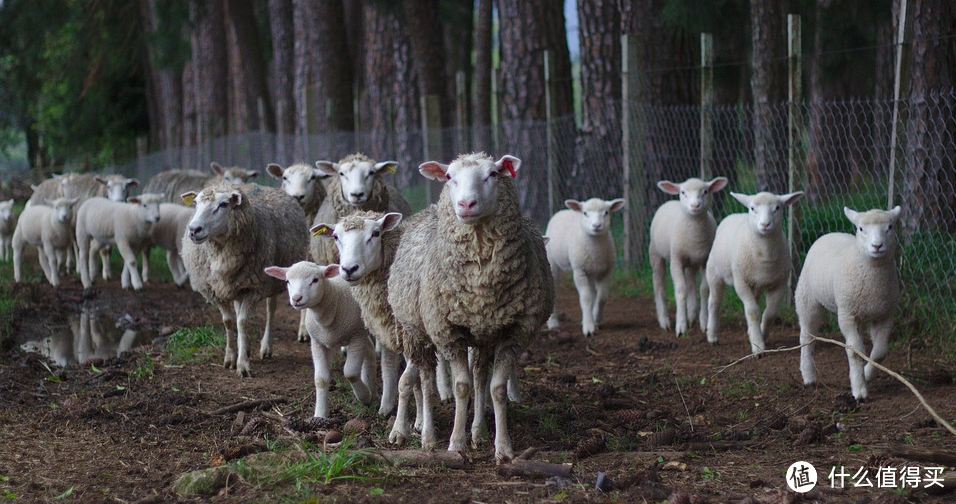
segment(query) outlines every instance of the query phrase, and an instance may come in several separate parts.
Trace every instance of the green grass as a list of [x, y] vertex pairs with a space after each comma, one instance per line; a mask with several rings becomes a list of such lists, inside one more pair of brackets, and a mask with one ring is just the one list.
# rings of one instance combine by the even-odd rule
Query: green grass
[[225, 337], [221, 332], [209, 326], [186, 328], [178, 330], [169, 337], [165, 349], [170, 364], [184, 364], [210, 361], [213, 356], [218, 356], [219, 349], [225, 347]]

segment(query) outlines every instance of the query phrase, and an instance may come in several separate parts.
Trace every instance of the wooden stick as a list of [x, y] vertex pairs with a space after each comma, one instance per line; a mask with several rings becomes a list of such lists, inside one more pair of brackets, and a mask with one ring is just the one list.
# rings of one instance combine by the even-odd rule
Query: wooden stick
[[375, 454], [380, 456], [396, 467], [423, 467], [457, 469], [465, 469], [469, 466], [467, 460], [460, 452], [438, 451], [406, 450], [387, 450], [385, 451], [376, 451]]
[[497, 469], [497, 474], [502, 477], [545, 478], [556, 476], [564, 478], [572, 478], [572, 464], [556, 464], [544, 462], [523, 460], [516, 460], [512, 463], [499, 465]]
[[529, 447], [517, 456], [516, 455], [515, 460], [530, 460], [540, 449], [536, 447]]
[[947, 466], [956, 466], [956, 451], [905, 445], [892, 445], [886, 449], [886, 453], [893, 456], [904, 458], [909, 460], [931, 462], [943, 464]]
[[260, 407], [270, 407], [277, 404], [283, 404], [288, 402], [288, 399], [284, 398], [274, 398], [270, 399], [266, 399], [252, 400], [220, 408], [208, 414], [214, 416], [246, 410], [254, 409]]
[[766, 355], [774, 353], [787, 352], [799, 349], [811, 343], [812, 342], [809, 342], [793, 347], [772, 349], [766, 350], [758, 354], [751, 353], [728, 364], [719, 368], [716, 373], [712, 374], [712, 379], [726, 370], [744, 361], [755, 358], [760, 358]]

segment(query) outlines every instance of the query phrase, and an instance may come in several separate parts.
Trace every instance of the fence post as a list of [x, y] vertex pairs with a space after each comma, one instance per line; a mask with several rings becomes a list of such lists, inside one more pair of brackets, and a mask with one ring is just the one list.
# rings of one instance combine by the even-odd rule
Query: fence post
[[320, 154], [320, 159], [329, 159], [336, 162], [332, 153], [333, 137], [333, 133], [331, 125], [331, 121], [333, 114], [333, 102], [332, 98], [327, 98], [326, 101], [325, 111], [326, 137], [326, 148], [324, 153]]
[[555, 141], [555, 131], [556, 127], [554, 122], [553, 95], [553, 53], [549, 50], [545, 50], [543, 55], [544, 63], [546, 127], [547, 171], [548, 216], [555, 214], [556, 204], [555, 199], [557, 196], [555, 174], [556, 170], [557, 156]]
[[[803, 102], [802, 85], [801, 24], [801, 16], [794, 14], [788, 14], [787, 18], [788, 30], [788, 169], [789, 176], [788, 187], [791, 193], [798, 190], [798, 180], [802, 180], [802, 151], [800, 143], [802, 138], [802, 112], [801, 107]], [[800, 269], [800, 205], [791, 205], [788, 209], [788, 243], [793, 266], [791, 270], [790, 281], [791, 292], [795, 285], [796, 277]]]
[[[353, 152], [358, 150], [361, 143], [362, 126], [361, 119], [361, 91], [357, 82], [353, 86], [353, 123], [354, 127], [353, 136], [353, 145], [348, 149]], [[330, 150], [332, 147], [330, 144]]]
[[627, 205], [623, 216], [624, 262], [629, 266], [635, 266], [642, 255], [639, 249], [644, 242], [644, 224], [642, 220], [644, 201], [644, 185], [643, 128], [638, 117], [637, 101], [640, 96], [640, 85], [637, 73], [639, 60], [639, 46], [637, 38], [624, 34], [621, 38], [622, 52], [622, 102], [621, 106], [622, 134], [623, 188]]
[[456, 91], [456, 110], [457, 144], [456, 152], [468, 152], [473, 150], [467, 147], [467, 138], [465, 132], [467, 121], [467, 107], [466, 76], [464, 70], [460, 70], [455, 73]]
[[140, 180], [144, 181], [150, 178], [146, 173], [146, 162], [145, 158], [147, 151], [147, 136], [138, 136], [135, 141], [136, 151], [136, 175]]
[[701, 97], [700, 120], [700, 179], [709, 180], [712, 176], [713, 152], [713, 109], [715, 98], [713, 83], [713, 66], [714, 62], [713, 43], [713, 35], [709, 33], [701, 33], [700, 38], [701, 62]]
[[901, 90], [908, 85], [902, 80], [907, 77], [910, 72], [904, 72], [904, 66], [909, 59], [909, 47], [905, 43], [905, 38], [908, 27], [907, 25], [912, 23], [912, 17], [908, 11], [908, 0], [900, 0], [898, 30], [896, 38], [896, 54], [894, 84], [893, 106], [891, 130], [887, 199], [887, 209], [893, 208], [895, 196], [895, 175], [897, 160], [900, 151], [898, 137], [899, 133], [900, 115], [899, 107]]
[[[421, 97], [422, 116], [422, 133], [424, 161], [441, 160], [442, 153], [441, 136], [440, 95], [429, 94]], [[428, 204], [435, 203], [441, 190], [440, 183], [429, 180], [425, 180], [426, 200]]]
[[493, 130], [492, 134], [495, 156], [500, 156], [502, 148], [502, 130], [503, 132], [502, 119], [503, 115], [502, 110], [502, 97], [501, 86], [502, 76], [500, 67], [495, 67], [492, 73], [492, 88], [491, 93], [494, 100], [494, 104], [492, 110], [492, 126]]

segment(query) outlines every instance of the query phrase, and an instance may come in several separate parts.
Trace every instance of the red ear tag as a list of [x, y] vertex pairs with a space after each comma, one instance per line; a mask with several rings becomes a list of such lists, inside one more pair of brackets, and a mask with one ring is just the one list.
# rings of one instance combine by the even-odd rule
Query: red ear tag
[[509, 171], [512, 178], [516, 178], [516, 173], [513, 166], [512, 162], [509, 161], [511, 160], [505, 160], [504, 163], [505, 166]]

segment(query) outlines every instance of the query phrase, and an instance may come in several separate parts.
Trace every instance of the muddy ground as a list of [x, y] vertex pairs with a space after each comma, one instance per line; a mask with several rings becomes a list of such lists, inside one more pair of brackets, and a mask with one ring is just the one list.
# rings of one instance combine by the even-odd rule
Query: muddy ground
[[[497, 474], [489, 443], [467, 455], [472, 465], [465, 470], [378, 468], [382, 474], [324, 484], [271, 483], [231, 475], [215, 496], [181, 498], [172, 488], [181, 473], [223, 464], [247, 453], [269, 449], [296, 456], [302, 439], [322, 447], [324, 433], [362, 415], [368, 428], [358, 435], [360, 445], [387, 451], [388, 419], [375, 417], [373, 409], [358, 407], [339, 381], [332, 401], [333, 421], [322, 425], [308, 423], [314, 400], [309, 346], [295, 342], [296, 313], [281, 306], [273, 359], [252, 361], [254, 378], [241, 380], [221, 367], [221, 350], [206, 362], [171, 366], [162, 349], [163, 337], [177, 328], [219, 324], [219, 315], [196, 294], [169, 284], [150, 284], [137, 295], [120, 290], [117, 281], [97, 285], [92, 295], [85, 297], [77, 279], [56, 290], [44, 284], [19, 285], [14, 291], [23, 301], [15, 322], [18, 338], [45, 337], [64, 328], [69, 314], [87, 308], [156, 338], [151, 345], [120, 358], [100, 359], [59, 369], [41, 357], [14, 349], [0, 352], [0, 497], [20, 502], [166, 502], [198, 500], [217, 502], [337, 501], [344, 502], [640, 502], [722, 503], [729, 502], [955, 502], [954, 494], [935, 496], [910, 489], [876, 488], [878, 467], [935, 466], [885, 454], [892, 445], [956, 449], [956, 438], [938, 426], [904, 385], [881, 373], [870, 384], [870, 401], [858, 406], [845, 397], [849, 388], [845, 351], [835, 347], [817, 348], [821, 385], [806, 389], [800, 380], [798, 351], [783, 352], [725, 367], [747, 354], [745, 327], [738, 321], [725, 322], [719, 347], [710, 347], [698, 330], [680, 339], [657, 327], [651, 298], [612, 298], [600, 333], [586, 342], [580, 334], [576, 293], [568, 280], [560, 282], [558, 310], [565, 322], [561, 332], [542, 332], [522, 361], [521, 381], [525, 401], [509, 408], [509, 424], [516, 453], [532, 446], [540, 450], [532, 460], [573, 464], [573, 479], [507, 479]], [[945, 419], [956, 419], [953, 359], [917, 343], [895, 345], [885, 364], [910, 378]], [[819, 473], [820, 483], [807, 495], [787, 491], [786, 470], [795, 461], [810, 461]], [[843, 465], [853, 474], [865, 467], [875, 488], [832, 487], [827, 477], [831, 467]], [[276, 407], [213, 415], [216, 409], [254, 399], [280, 399]], [[770, 348], [797, 346], [797, 328], [777, 325], [769, 339]], [[452, 404], [442, 403], [436, 415], [441, 440], [448, 441]], [[603, 492], [594, 488], [599, 471], [611, 482]]]

